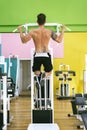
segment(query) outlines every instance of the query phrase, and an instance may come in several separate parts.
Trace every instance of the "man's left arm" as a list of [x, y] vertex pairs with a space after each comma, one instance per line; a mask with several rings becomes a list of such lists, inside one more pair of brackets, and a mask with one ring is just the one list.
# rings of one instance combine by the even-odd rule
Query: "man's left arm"
[[23, 27], [21, 26], [19, 26], [18, 29], [20, 33], [20, 36], [22, 43], [26, 43], [32, 38], [30, 34], [30, 33], [24, 35], [24, 33], [22, 31]]

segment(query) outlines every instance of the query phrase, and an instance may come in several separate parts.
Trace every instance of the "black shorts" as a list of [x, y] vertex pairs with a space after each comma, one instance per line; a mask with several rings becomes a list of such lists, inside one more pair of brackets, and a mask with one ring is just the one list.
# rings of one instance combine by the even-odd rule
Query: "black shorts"
[[35, 53], [33, 59], [33, 68], [32, 66], [33, 72], [38, 71], [42, 70], [41, 69], [41, 65], [45, 66], [44, 67], [44, 71], [46, 72], [50, 72], [53, 68], [51, 59], [51, 55], [48, 53], [47, 52], [47, 57], [43, 56], [35, 57]]

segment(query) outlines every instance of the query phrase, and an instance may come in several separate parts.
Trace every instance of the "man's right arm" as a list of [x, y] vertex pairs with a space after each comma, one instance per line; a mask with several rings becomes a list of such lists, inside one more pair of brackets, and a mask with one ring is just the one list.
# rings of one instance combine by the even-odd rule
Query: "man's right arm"
[[63, 24], [62, 29], [62, 30], [60, 34], [61, 35], [57, 35], [56, 33], [52, 31], [51, 36], [52, 39], [59, 43], [61, 43], [64, 35], [64, 32], [66, 28]]

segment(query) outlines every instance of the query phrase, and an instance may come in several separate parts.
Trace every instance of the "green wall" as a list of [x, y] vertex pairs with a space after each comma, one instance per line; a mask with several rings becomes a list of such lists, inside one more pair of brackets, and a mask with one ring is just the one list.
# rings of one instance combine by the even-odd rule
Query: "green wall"
[[65, 24], [73, 30], [71, 31], [87, 31], [87, 13], [86, 15], [87, 9], [87, 0], [49, 0], [14, 0], [0, 0], [0, 32], [12, 32], [13, 29], [17, 27], [16, 26], [27, 23], [35, 23], [36, 21], [36, 17], [38, 13], [45, 13], [47, 17], [47, 22], [53, 22]]

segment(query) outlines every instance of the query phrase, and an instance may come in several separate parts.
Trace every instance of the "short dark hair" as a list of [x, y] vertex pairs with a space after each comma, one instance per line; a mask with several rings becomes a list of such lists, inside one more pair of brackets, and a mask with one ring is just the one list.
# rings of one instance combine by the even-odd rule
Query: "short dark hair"
[[37, 15], [37, 21], [39, 25], [43, 25], [46, 21], [46, 15], [42, 13], [41, 13]]

